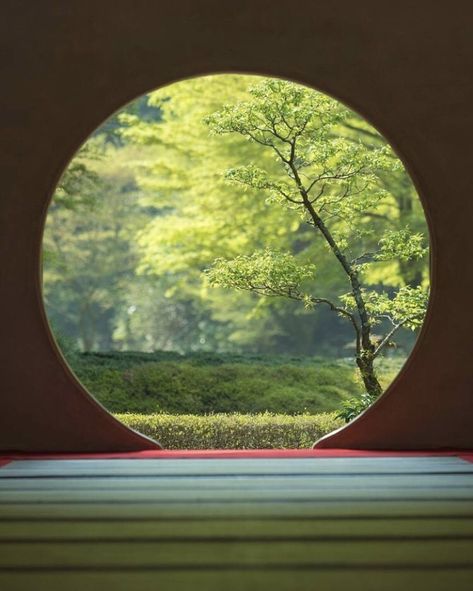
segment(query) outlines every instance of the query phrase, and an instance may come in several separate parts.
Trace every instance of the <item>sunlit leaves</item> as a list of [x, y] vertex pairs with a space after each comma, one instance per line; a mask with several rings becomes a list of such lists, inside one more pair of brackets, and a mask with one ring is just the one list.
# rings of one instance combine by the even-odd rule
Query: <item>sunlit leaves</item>
[[291, 253], [270, 250], [257, 251], [250, 255], [241, 255], [231, 260], [227, 260], [220, 258], [215, 261], [213, 266], [205, 271], [210, 284], [216, 287], [221, 287], [252, 291], [260, 295], [271, 296], [282, 296], [291, 297], [299, 294], [302, 284], [309, 279], [313, 279], [315, 272], [315, 265], [309, 263], [305, 264], [299, 263]]
[[414, 260], [422, 258], [428, 251], [423, 234], [419, 233], [414, 233], [410, 231], [409, 226], [397, 231], [387, 231], [379, 241], [380, 249], [375, 255], [375, 260], [382, 261], [396, 259], [404, 261]]
[[254, 163], [227, 170], [226, 179], [259, 192], [254, 197], [263, 197], [270, 203], [277, 202], [298, 213], [301, 219], [310, 223], [304, 203], [305, 199], [311, 202], [319, 213], [331, 224], [333, 233], [354, 253], [374, 230], [363, 217], [368, 212], [374, 211], [392, 198], [380, 178], [380, 174], [398, 169], [399, 165], [390, 148], [381, 142], [376, 146], [364, 144], [360, 139], [340, 132], [345, 122], [352, 122], [354, 115], [336, 101], [317, 91], [286, 81], [265, 79], [250, 88], [248, 100], [233, 101], [204, 119], [213, 134], [223, 136], [241, 136], [273, 156], [279, 168], [278, 174], [273, 170], [266, 170]]
[[283, 178], [273, 177], [265, 171], [252, 164], [251, 165], [228, 169], [225, 174], [225, 179], [232, 183], [243, 185], [244, 188], [251, 188], [261, 192], [266, 196], [266, 203], [278, 202], [285, 205], [290, 208], [296, 206], [299, 211], [302, 203], [301, 197], [296, 187], [287, 180]]
[[428, 291], [420, 286], [414, 288], [405, 286], [399, 289], [392, 301], [390, 312], [396, 323], [403, 322], [405, 326], [413, 330], [420, 327], [423, 321], [428, 302]]
[[[414, 288], [409, 286], [403, 286], [391, 294], [370, 290], [363, 290], [363, 297], [366, 304], [366, 308], [370, 315], [372, 324], [380, 324], [383, 320], [387, 320], [392, 326], [401, 325], [412, 330], [419, 328], [422, 324], [428, 302], [428, 290], [420, 286]], [[340, 297], [342, 304], [351, 310], [355, 310], [355, 301], [352, 293], [348, 293]]]
[[[132, 108], [119, 117], [128, 160], [120, 164], [137, 186], [136, 198], [140, 221], [129, 234], [131, 250], [139, 259], [133, 270], [141, 275], [139, 282], [162, 286], [155, 293], [169, 294], [172, 287], [172, 297], [197, 301], [207, 310], [206, 315], [226, 330], [228, 344], [237, 334], [239, 342], [262, 342], [272, 330], [289, 334], [293, 328], [287, 318], [293, 314], [310, 318], [315, 295], [338, 302], [337, 296], [348, 289], [347, 276], [304, 207], [304, 198], [311, 202], [364, 285], [371, 285], [376, 293], [384, 290], [392, 301], [396, 288], [415, 275], [414, 286], [419, 277], [410, 271], [425, 253], [420, 208], [415, 202], [415, 192], [400, 162], [374, 129], [338, 102], [311, 89], [290, 82], [237, 75], [191, 78], [149, 94], [147, 104], [159, 108], [160, 117], [149, 121]], [[271, 265], [265, 257], [252, 260], [252, 271], [266, 277], [262, 300], [236, 291], [212, 289], [202, 279], [201, 271], [209, 267], [216, 258], [237, 261], [240, 272], [255, 253], [272, 252]], [[279, 261], [279, 274], [275, 274], [277, 253], [296, 253], [295, 262], [309, 261], [317, 264], [317, 281], [313, 273], [304, 280], [303, 305], [294, 313], [293, 302], [267, 297], [275, 291], [286, 294], [298, 284], [289, 260]], [[372, 323], [380, 322], [371, 299], [368, 306]], [[78, 232], [75, 241], [85, 254], [88, 250]], [[315, 331], [307, 328], [306, 342], [313, 344]], [[266, 316], [267, 323], [264, 330], [254, 320]], [[425, 284], [425, 265], [420, 261], [418, 268]], [[82, 169], [76, 168], [77, 178], [87, 181]], [[70, 187], [75, 183], [74, 169], [70, 167]], [[140, 297], [136, 289], [130, 301], [134, 305]], [[236, 281], [229, 268], [225, 280]], [[288, 272], [282, 273], [282, 261], [288, 265]], [[251, 329], [245, 323], [251, 315]]]
[[303, 136], [302, 142], [309, 140], [313, 142], [324, 140], [333, 125], [341, 121], [349, 113], [343, 106], [327, 96], [302, 86], [278, 79], [264, 79], [249, 89], [250, 99], [226, 105], [219, 111], [209, 116], [205, 120], [214, 134], [239, 133], [258, 143], [282, 149], [284, 154], [289, 158], [290, 138]]
[[[391, 197], [382, 180], [382, 173], [398, 171], [400, 165], [389, 148], [378, 142], [379, 136], [367, 130], [375, 142], [367, 146], [359, 139], [337, 133], [344, 122], [351, 121], [352, 115], [337, 102], [318, 92], [281, 80], [264, 79], [248, 91], [252, 98], [227, 105], [204, 119], [214, 135], [239, 135], [273, 153], [283, 177], [277, 177], [253, 163], [227, 170], [226, 179], [263, 194], [271, 202], [283, 203], [299, 211], [303, 219], [322, 235], [329, 250], [336, 258], [333, 264], [341, 264], [352, 291], [340, 301], [359, 315], [359, 326], [345, 309], [340, 310], [353, 325], [358, 335], [369, 334], [371, 325], [387, 319], [395, 326], [418, 327], [424, 314], [427, 295], [419, 288], [404, 287], [391, 296], [360, 288], [359, 273], [366, 274], [371, 263], [394, 260], [403, 262], [421, 258], [427, 253], [422, 234], [410, 232], [408, 227], [398, 230], [388, 230], [379, 241], [378, 249], [351, 257], [373, 231], [366, 222], [366, 216], [371, 215]], [[294, 270], [289, 260], [284, 262], [289, 269], [287, 278], [281, 270], [275, 275], [273, 259], [267, 252], [264, 256], [260, 254], [226, 261], [219, 259], [209, 275], [214, 284], [249, 290], [262, 295], [278, 295], [290, 297], [298, 285], [293, 276]], [[373, 350], [365, 336], [363, 346], [369, 355]], [[307, 307], [314, 299], [307, 294], [301, 298]], [[270, 280], [274, 275], [278, 278], [276, 285]]]
[[103, 183], [95, 169], [95, 164], [103, 155], [103, 150], [97, 141], [92, 140], [83, 145], [64, 172], [56, 188], [53, 198], [52, 209], [59, 206], [71, 210], [77, 210], [84, 206], [91, 207], [95, 204], [103, 187]]

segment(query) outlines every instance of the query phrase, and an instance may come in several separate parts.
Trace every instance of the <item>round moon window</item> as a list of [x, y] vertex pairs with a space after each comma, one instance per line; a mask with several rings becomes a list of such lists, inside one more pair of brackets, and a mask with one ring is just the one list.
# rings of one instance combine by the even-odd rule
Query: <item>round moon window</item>
[[136, 99], [100, 126], [75, 155], [60, 180], [50, 205], [43, 241], [43, 294], [51, 329], [72, 370], [92, 395], [127, 424], [158, 439], [167, 447], [303, 447], [356, 416], [380, 396], [401, 369], [411, 351], [424, 318], [428, 297], [428, 231], [422, 206], [404, 166], [385, 139], [368, 122], [336, 100], [313, 89], [286, 80], [245, 75], [225, 74], [183, 80]]

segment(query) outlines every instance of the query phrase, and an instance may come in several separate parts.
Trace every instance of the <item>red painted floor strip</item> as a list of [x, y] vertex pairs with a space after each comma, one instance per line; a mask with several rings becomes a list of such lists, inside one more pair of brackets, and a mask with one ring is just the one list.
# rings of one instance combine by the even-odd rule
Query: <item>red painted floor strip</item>
[[90, 459], [195, 459], [263, 458], [340, 458], [363, 457], [460, 457], [468, 461], [473, 461], [473, 451], [456, 450], [422, 451], [381, 451], [342, 449], [261, 449], [255, 450], [150, 450], [134, 452], [86, 453], [40, 453], [36, 454], [26, 453], [5, 453], [0, 455], [0, 466], [14, 460], [19, 460]]

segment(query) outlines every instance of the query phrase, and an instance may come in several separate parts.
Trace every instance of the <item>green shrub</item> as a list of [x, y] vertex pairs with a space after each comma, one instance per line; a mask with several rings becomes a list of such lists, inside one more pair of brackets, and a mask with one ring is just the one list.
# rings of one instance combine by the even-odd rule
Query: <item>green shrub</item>
[[[296, 358], [277, 356], [246, 356], [199, 353], [183, 356], [177, 353], [159, 352], [154, 353], [110, 352], [77, 354], [68, 360], [77, 376], [91, 393], [112, 412], [133, 412], [148, 413], [161, 412], [182, 414], [235, 413], [257, 413], [266, 412], [295, 414], [328, 412], [340, 409], [345, 399], [359, 399], [363, 391], [352, 360], [341, 360], [329, 361], [323, 359], [306, 357]], [[403, 360], [380, 360], [379, 371], [381, 383], [386, 386], [397, 372]]]
[[309, 448], [319, 438], [342, 425], [343, 421], [337, 418], [335, 413], [323, 413], [315, 415], [304, 414], [292, 416], [275, 414], [266, 412], [258, 414], [218, 414], [202, 415], [138, 414], [117, 414], [117, 418], [126, 425], [160, 442], [165, 449], [264, 449], [273, 448], [278, 449]]
[[365, 392], [358, 397], [349, 398], [348, 400], [344, 400], [341, 404], [342, 408], [337, 414], [337, 418], [343, 419], [347, 423], [354, 419], [375, 402], [376, 398]]

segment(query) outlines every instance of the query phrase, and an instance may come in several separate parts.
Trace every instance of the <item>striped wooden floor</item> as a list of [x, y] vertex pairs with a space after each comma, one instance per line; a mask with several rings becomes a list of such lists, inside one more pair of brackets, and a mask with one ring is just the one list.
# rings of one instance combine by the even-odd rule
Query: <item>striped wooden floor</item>
[[403, 591], [473, 591], [473, 464], [456, 457], [305, 458], [50, 460], [14, 461], [0, 468], [0, 587], [1, 591], [176, 590], [298, 590]]

